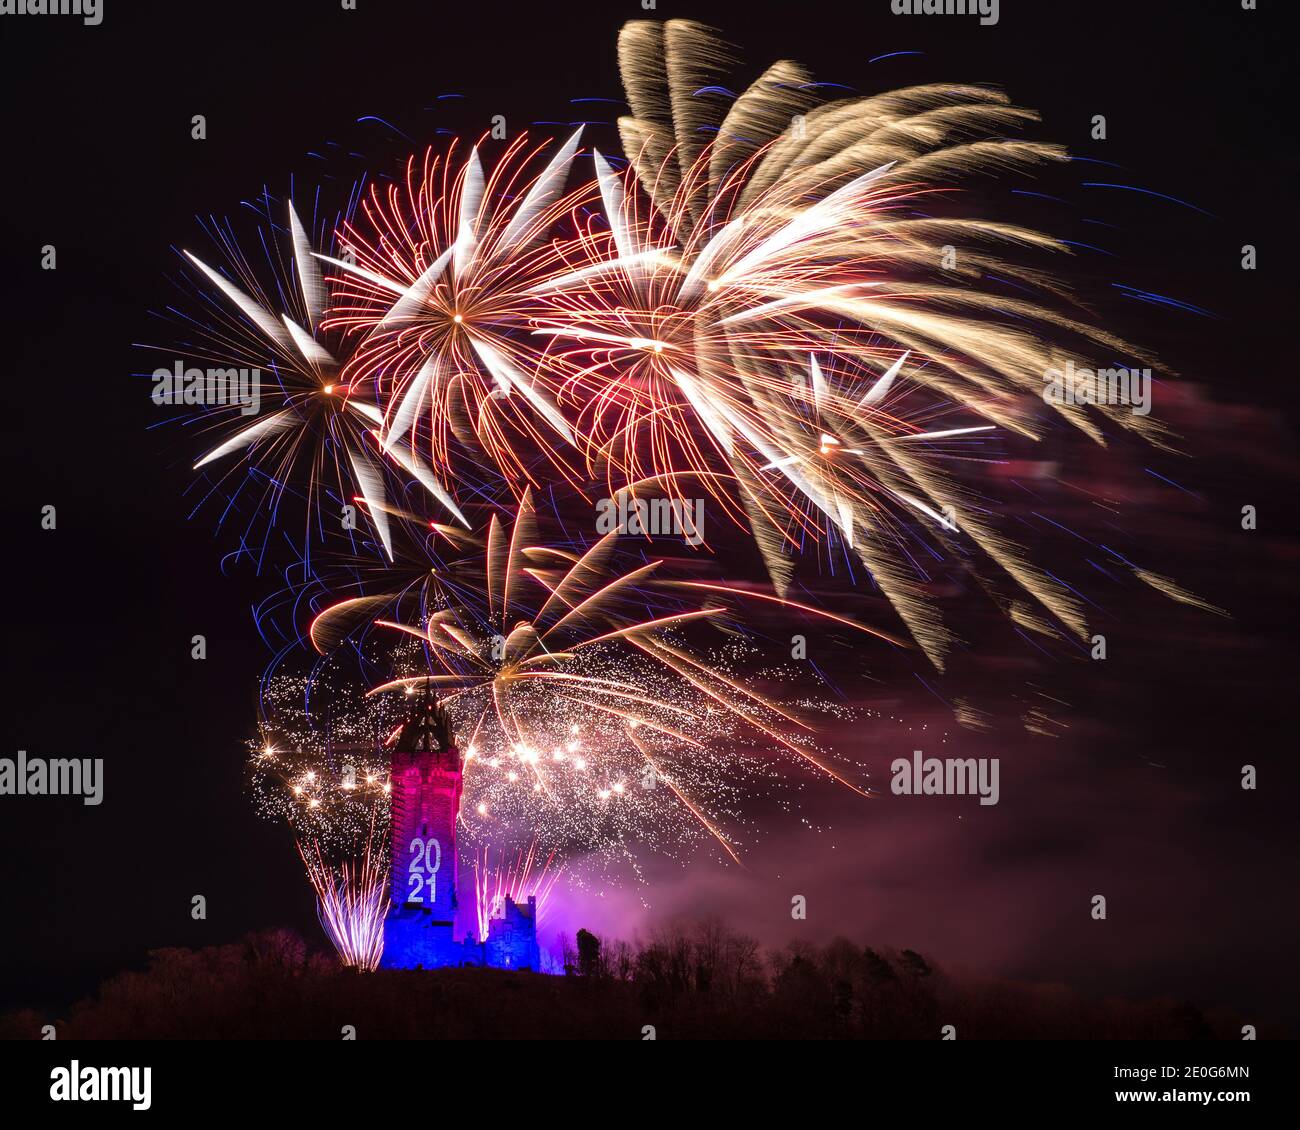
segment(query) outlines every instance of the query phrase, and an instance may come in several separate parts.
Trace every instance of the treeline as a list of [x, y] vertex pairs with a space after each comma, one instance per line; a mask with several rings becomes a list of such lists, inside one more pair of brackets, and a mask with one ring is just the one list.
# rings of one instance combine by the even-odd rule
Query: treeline
[[563, 973], [587, 984], [632, 986], [647, 1015], [656, 1017], [679, 1037], [883, 1039], [1241, 1039], [1241, 1020], [1223, 1009], [1205, 1013], [1191, 1003], [1166, 1000], [1091, 999], [1060, 984], [1037, 984], [990, 978], [953, 978], [917, 952], [859, 945], [842, 937], [823, 945], [797, 941], [767, 952], [754, 939], [731, 931], [714, 919], [695, 923], [676, 922], [638, 944], [599, 938], [581, 929], [573, 942], [560, 938]]
[[359, 974], [340, 967], [334, 957], [310, 952], [302, 938], [287, 930], [264, 931], [227, 946], [152, 951], [145, 970], [118, 974], [61, 1018], [26, 1009], [0, 1016], [0, 1039], [39, 1039], [50, 1024], [60, 1039], [341, 1039], [353, 1029], [357, 1038], [722, 1039], [942, 1039], [948, 1029], [958, 1039], [1183, 1039], [1241, 1039], [1241, 1021], [1224, 1013], [1204, 1013], [1188, 1002], [1092, 1000], [1062, 986], [951, 977], [917, 952], [874, 948], [838, 938], [823, 946], [800, 942], [772, 951], [714, 921], [672, 924], [637, 942], [599, 938], [585, 930], [559, 943], [560, 976], [468, 968]]

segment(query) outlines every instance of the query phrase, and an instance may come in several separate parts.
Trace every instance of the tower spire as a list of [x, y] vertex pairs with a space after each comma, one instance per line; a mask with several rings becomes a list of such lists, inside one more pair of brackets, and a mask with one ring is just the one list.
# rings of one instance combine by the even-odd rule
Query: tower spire
[[431, 689], [430, 683], [426, 682], [421, 694], [411, 696], [411, 704], [395, 747], [396, 753], [456, 754], [452, 723], [447, 712]]

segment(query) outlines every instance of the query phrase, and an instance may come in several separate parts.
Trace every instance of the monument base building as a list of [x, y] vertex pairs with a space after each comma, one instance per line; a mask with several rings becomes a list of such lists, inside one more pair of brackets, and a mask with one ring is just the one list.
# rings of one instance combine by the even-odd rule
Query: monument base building
[[538, 971], [540, 956], [536, 933], [536, 899], [530, 896], [526, 906], [520, 906], [507, 896], [499, 916], [488, 920], [488, 937], [480, 942], [469, 932], [459, 941], [455, 940], [453, 927], [435, 920], [429, 910], [408, 906], [392, 906], [386, 918], [384, 952], [381, 965], [387, 968], [437, 968], [451, 966], [474, 966]]

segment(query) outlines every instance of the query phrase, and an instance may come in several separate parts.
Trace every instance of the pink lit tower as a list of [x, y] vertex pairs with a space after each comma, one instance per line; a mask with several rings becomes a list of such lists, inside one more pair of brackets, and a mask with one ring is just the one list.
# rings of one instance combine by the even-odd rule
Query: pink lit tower
[[[506, 898], [501, 917], [492, 920], [486, 940], [469, 935], [457, 942], [457, 823], [463, 786], [461, 757], [454, 740], [450, 719], [435, 698], [427, 692], [412, 699], [411, 709], [396, 742], [391, 765], [392, 800], [390, 905], [386, 916], [383, 966], [393, 968], [432, 968], [472, 964], [536, 970], [538, 966], [535, 899], [530, 898], [525, 908]], [[478, 914], [471, 910], [466, 919], [476, 922]]]

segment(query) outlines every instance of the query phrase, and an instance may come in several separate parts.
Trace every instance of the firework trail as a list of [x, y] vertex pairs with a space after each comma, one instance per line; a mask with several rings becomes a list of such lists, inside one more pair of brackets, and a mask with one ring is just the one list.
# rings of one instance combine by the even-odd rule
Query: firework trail
[[[509, 530], [494, 514], [481, 558], [471, 559], [475, 577], [467, 585], [432, 577], [433, 603], [424, 605], [418, 626], [383, 620], [376, 623], [419, 641], [431, 659], [436, 673], [401, 676], [375, 687], [371, 694], [434, 685], [448, 708], [464, 711], [467, 701], [481, 704], [468, 732], [477, 734], [489, 716], [514, 745], [528, 746], [531, 737], [526, 714], [514, 705], [521, 691], [540, 689], [548, 699], [611, 718], [621, 725], [689, 743], [679, 724], [690, 715], [680, 710], [665, 711], [646, 684], [609, 676], [619, 671], [635, 671], [650, 659], [655, 688], [666, 677], [677, 679], [728, 716], [755, 729], [767, 739], [785, 745], [782, 730], [803, 725], [794, 715], [671, 642], [672, 632], [694, 622], [721, 619], [727, 610], [718, 604], [645, 617], [643, 594], [662, 562], [653, 561], [623, 573], [610, 564], [618, 534], [612, 531], [580, 554], [539, 545], [531, 496], [526, 491]], [[322, 653], [335, 645], [357, 617], [393, 600], [393, 595], [348, 600], [323, 612], [312, 625], [311, 638]]]
[[504, 915], [504, 902], [508, 898], [518, 904], [525, 903], [531, 897], [536, 899], [536, 918], [539, 930], [552, 892], [563, 872], [563, 865], [556, 862], [554, 852], [541, 861], [535, 840], [527, 849], [518, 851], [513, 862], [507, 863], [504, 850], [498, 852], [495, 864], [490, 861], [490, 847], [484, 846], [474, 859], [475, 892], [479, 940], [487, 939], [490, 920]]

